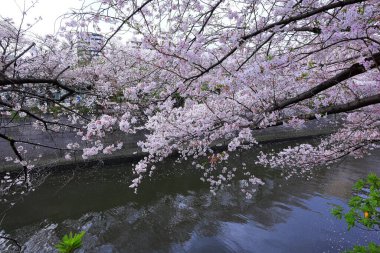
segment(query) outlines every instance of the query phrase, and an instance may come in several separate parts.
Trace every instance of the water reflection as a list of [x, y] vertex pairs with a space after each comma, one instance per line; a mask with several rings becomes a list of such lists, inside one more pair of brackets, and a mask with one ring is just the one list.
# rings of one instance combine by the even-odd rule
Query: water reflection
[[[373, 155], [360, 160], [348, 160], [331, 169], [324, 168], [314, 172], [313, 179], [301, 178], [283, 179], [278, 171], [254, 167], [254, 174], [263, 179], [266, 184], [258, 189], [255, 196], [250, 200], [244, 199], [239, 182], [235, 181], [232, 186], [221, 190], [215, 197], [210, 193], [206, 185], [199, 181], [199, 175], [190, 169], [190, 164], [178, 164], [176, 173], [169, 169], [165, 171], [166, 175], [145, 184], [138, 195], [134, 195], [129, 189], [129, 173], [127, 167], [99, 168], [90, 171], [80, 170], [62, 174], [56, 172], [35, 192], [31, 194], [22, 202], [15, 205], [8, 213], [2, 225], [4, 230], [26, 244], [26, 252], [54, 252], [52, 246], [64, 232], [83, 230], [87, 231], [82, 252], [252, 252], [335, 252], [347, 248], [356, 243], [361, 244], [371, 240], [380, 243], [378, 233], [370, 233], [357, 229], [347, 232], [345, 224], [334, 219], [329, 213], [331, 203], [343, 204], [350, 193], [353, 182], [371, 171], [380, 172], [380, 151], [376, 151]], [[235, 160], [250, 163], [253, 156], [249, 153], [243, 153]]]

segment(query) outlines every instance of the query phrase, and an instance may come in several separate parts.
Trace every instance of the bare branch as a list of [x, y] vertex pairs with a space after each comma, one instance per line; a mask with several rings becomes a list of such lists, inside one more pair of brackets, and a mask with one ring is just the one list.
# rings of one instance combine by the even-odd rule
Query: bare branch
[[35, 46], [35, 45], [34, 41], [32, 44], [21, 53], [18, 55], [11, 61], [5, 65], [4, 66], [1, 72], [4, 73], [6, 69], [14, 63], [22, 56], [34, 46]]
[[0, 238], [7, 240], [11, 242], [17, 246], [19, 252], [23, 251], [22, 250], [22, 247], [21, 246], [18, 242], [18, 241], [12, 238], [6, 236], [0, 235]]
[[121, 29], [135, 14], [139, 12], [149, 3], [153, 1], [154, 0], [148, 0], [145, 2], [138, 8], [127, 17], [119, 26], [106, 41], [100, 49], [99, 51], [102, 51], [113, 37], [118, 33]]
[[294, 31], [300, 31], [311, 32], [316, 34], [320, 34], [321, 33], [321, 29], [317, 27], [309, 27], [303, 26], [305, 27], [298, 27], [294, 28]]
[[[0, 133], [0, 138], [1, 138], [8, 141], [11, 147], [11, 148], [19, 160], [20, 162], [24, 160], [20, 153], [17, 149], [15, 145], [15, 143], [16, 143], [14, 139]], [[23, 165], [22, 164], [24, 175], [24, 183], [26, 183], [28, 178], [28, 170], [27, 166]]]
[[57, 80], [59, 77], [60, 76], [71, 67], [69, 66], [66, 67], [66, 68], [61, 71], [61, 72], [56, 75], [55, 79]]

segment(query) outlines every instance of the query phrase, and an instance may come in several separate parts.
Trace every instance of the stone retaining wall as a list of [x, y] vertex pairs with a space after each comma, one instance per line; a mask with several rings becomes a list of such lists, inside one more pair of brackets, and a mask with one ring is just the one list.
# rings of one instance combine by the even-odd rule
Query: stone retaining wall
[[[108, 163], [115, 163], [135, 161], [143, 157], [143, 153], [138, 148], [136, 143], [144, 138], [144, 133], [141, 132], [134, 135], [128, 135], [117, 130], [116, 132], [106, 137], [105, 143], [112, 143], [123, 142], [123, 149], [113, 153], [112, 155], [100, 155], [84, 161], [79, 153], [74, 156], [72, 161], [64, 160], [64, 151], [44, 148], [40, 148], [28, 145], [23, 145], [28, 151], [26, 154], [28, 159], [34, 159], [38, 157], [37, 166], [62, 167], [72, 166], [76, 164], [88, 163], [92, 163], [96, 161], [102, 160]], [[304, 138], [314, 137], [324, 135], [331, 133], [337, 128], [339, 123], [330, 118], [316, 121], [307, 122], [305, 127], [301, 129], [295, 129], [283, 126], [273, 127], [255, 131], [254, 136], [259, 143], [276, 142]], [[17, 139], [27, 140], [43, 144], [60, 147], [64, 147], [71, 142], [76, 142], [84, 144], [74, 132], [57, 133], [52, 134], [35, 130], [31, 124], [25, 124], [15, 125], [6, 129], [4, 133]], [[0, 147], [1, 159], [7, 156], [15, 157], [8, 143], [0, 138]], [[10, 170], [19, 169], [21, 166], [3, 161], [0, 162], [0, 172]], [[222, 146], [227, 144], [222, 141], [218, 144]], [[38, 158], [41, 153], [42, 157]]]

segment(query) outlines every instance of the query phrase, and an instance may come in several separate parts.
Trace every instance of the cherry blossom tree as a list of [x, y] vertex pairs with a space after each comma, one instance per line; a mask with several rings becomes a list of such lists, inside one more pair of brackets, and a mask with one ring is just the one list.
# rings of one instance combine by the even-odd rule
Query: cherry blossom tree
[[[2, 113], [30, 117], [43, 131], [62, 131], [72, 128], [88, 146], [84, 146], [75, 142], [67, 147], [50, 147], [65, 149], [68, 159], [73, 150], [83, 150], [83, 159], [102, 153], [108, 154], [122, 147], [122, 143], [103, 144], [104, 136], [117, 129], [127, 134], [146, 131], [146, 137], [137, 144], [146, 155], [134, 168], [135, 177], [131, 185], [135, 190], [145, 177], [154, 176], [157, 163], [176, 153], [182, 159], [194, 159], [194, 167], [204, 171], [202, 180], [208, 182], [213, 192], [233, 178], [237, 170], [242, 170], [246, 178], [245, 185], [263, 183], [243, 166], [231, 169], [227, 164], [229, 155], [236, 150], [259, 147], [254, 135], [261, 129], [283, 125], [296, 128], [302, 127], [306, 121], [317, 121], [330, 115], [340, 115], [341, 127], [314, 146], [306, 143], [274, 153], [260, 152], [256, 163], [272, 167], [289, 168], [288, 175], [306, 172], [318, 165], [332, 163], [348, 155], [360, 157], [378, 146], [380, 141], [380, 28], [380, 3], [376, 0], [238, 0], [185, 0], [181, 1], [165, 0], [97, 0], [83, 3], [83, 8], [66, 15], [63, 19], [59, 37], [47, 37], [38, 41], [32, 40], [8, 20], [1, 22], [2, 69], [0, 81], [1, 93], [0, 102]], [[77, 52], [78, 35], [88, 35], [92, 31], [106, 36], [97, 55], [80, 64]], [[111, 110], [106, 114], [82, 113], [72, 105], [76, 94], [81, 94], [89, 106], [95, 104], [104, 104], [117, 98], [120, 104], [117, 110]], [[17, 145], [23, 142], [0, 133], [0, 138], [7, 140], [14, 151], [17, 161], [24, 167], [25, 179], [31, 164], [24, 159]], [[62, 114], [51, 119], [34, 114], [31, 105], [42, 100], [47, 105], [38, 112], [45, 114], [54, 105], [62, 108]], [[63, 95], [55, 100], [47, 96], [48, 91], [62, 91]], [[228, 143], [223, 151], [215, 145], [222, 140]], [[5, 94], [12, 94], [10, 103], [6, 101]], [[244, 190], [247, 197], [252, 196], [250, 191]]]

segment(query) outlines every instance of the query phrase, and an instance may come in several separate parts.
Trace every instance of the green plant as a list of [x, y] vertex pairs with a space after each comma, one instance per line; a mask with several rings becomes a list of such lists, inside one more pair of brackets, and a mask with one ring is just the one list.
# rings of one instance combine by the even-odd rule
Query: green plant
[[364, 179], [360, 180], [355, 183], [353, 188], [354, 194], [349, 201], [347, 206], [351, 207], [347, 213], [343, 213], [343, 209], [341, 206], [337, 206], [331, 210], [332, 214], [339, 219], [345, 218], [347, 224], [349, 229], [356, 225], [362, 225], [369, 229], [378, 229], [380, 224], [380, 214], [379, 210], [380, 206], [380, 178], [376, 174], [372, 173]]
[[[355, 226], [364, 226], [364, 228], [374, 231], [379, 230], [380, 226], [380, 179], [375, 173], [370, 173], [367, 177], [356, 182], [353, 187], [353, 195], [348, 202], [349, 210], [345, 213], [343, 207], [337, 205], [330, 211], [336, 218], [340, 219], [344, 218], [348, 226], [348, 230]], [[380, 253], [380, 246], [374, 243], [369, 243], [369, 246], [354, 246], [353, 250], [345, 251], [348, 253]]]
[[78, 234], [77, 233], [73, 234], [71, 231], [69, 234], [64, 235], [60, 242], [54, 246], [60, 253], [72, 253], [75, 251], [73, 250], [79, 249], [82, 245], [82, 239], [85, 234], [85, 231], [83, 231]]
[[380, 246], [374, 243], [369, 243], [369, 245], [367, 246], [353, 246], [355, 247], [351, 250], [346, 251], [346, 253], [380, 253]]

